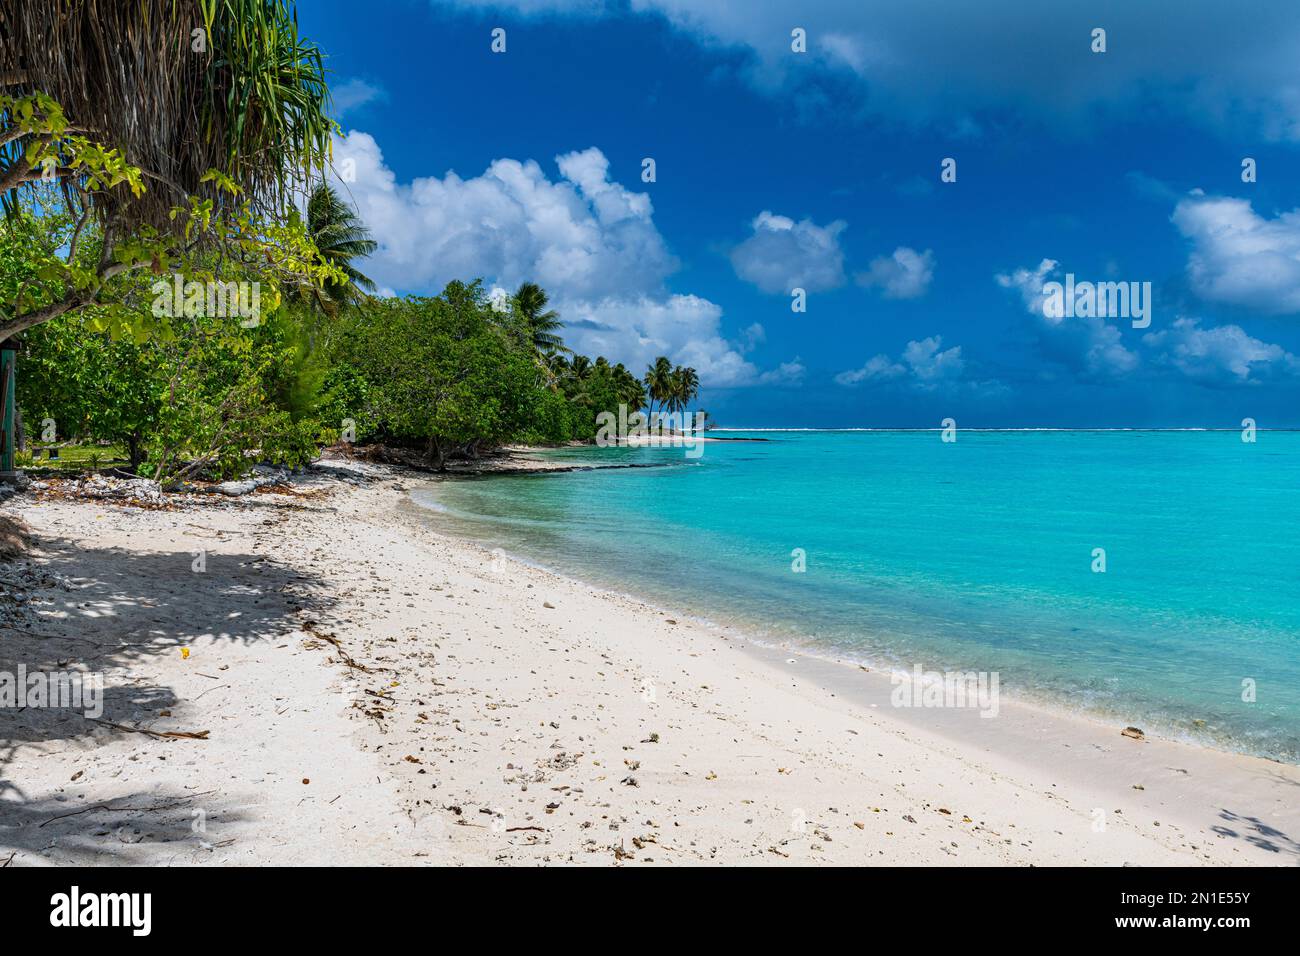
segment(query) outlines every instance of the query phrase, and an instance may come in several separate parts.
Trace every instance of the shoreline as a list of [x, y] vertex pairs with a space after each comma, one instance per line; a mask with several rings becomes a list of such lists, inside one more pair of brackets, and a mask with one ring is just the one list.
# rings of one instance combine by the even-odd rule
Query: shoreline
[[[972, 709], [895, 708], [888, 704], [894, 687], [888, 668], [869, 667], [852, 659], [764, 641], [746, 633], [744, 626], [711, 620], [656, 604], [633, 592], [609, 589], [503, 551], [504, 558], [575, 588], [593, 591], [608, 600], [638, 604], [677, 623], [685, 620], [714, 639], [728, 642], [775, 671], [795, 672], [832, 697], [841, 697], [868, 711], [885, 712], [891, 720], [955, 748], [968, 757], [975, 750], [1001, 772], [1026, 773], [1045, 760], [1053, 761], [1053, 776], [1107, 797], [1111, 804], [1132, 803], [1134, 812], [1188, 814], [1185, 825], [1230, 832], [1233, 820], [1244, 820], [1261, 833], [1256, 846], [1270, 853], [1290, 848], [1300, 862], [1300, 841], [1282, 839], [1276, 851], [1268, 846], [1270, 835], [1300, 836], [1300, 807], [1291, 802], [1289, 788], [1300, 785], [1300, 765], [1152, 734], [1136, 741], [1121, 734], [1122, 727], [1087, 712], [1074, 712], [1043, 702], [1003, 696], [1000, 715], [1011, 718], [995, 728]], [[1225, 797], [1248, 800], [1282, 813], [1270, 823], [1255, 814], [1213, 807]], [[1172, 801], [1133, 799], [1133, 793], [1145, 794], [1152, 777], [1177, 780], [1177, 793]], [[484, 544], [437, 527], [432, 533], [487, 554]], [[432, 515], [439, 513], [413, 500], [408, 491], [404, 508]], [[1131, 777], [1135, 783], [1124, 785], [1120, 777]], [[1097, 787], [1099, 774], [1107, 784]], [[1072, 751], [1064, 760], [1062, 750]]]
[[[715, 617], [646, 599], [643, 592], [580, 577], [581, 572], [567, 572], [484, 542], [457, 529], [439, 528], [437, 532], [466, 545], [488, 551], [497, 550], [513, 560], [576, 585], [588, 587], [617, 599], [636, 601], [678, 619], [689, 619], [701, 628], [738, 635], [761, 652], [798, 657], [873, 674], [887, 679], [896, 670], [904, 670], [886, 660], [840, 648], [811, 646], [788, 636], [760, 636], [763, 623], [739, 616]], [[1300, 771], [1300, 763], [1234, 748], [1230, 735], [1218, 740], [1177, 726], [1168, 715], [1125, 716], [1118, 708], [1112, 713], [1101, 707], [1074, 707], [1050, 693], [1020, 688], [1001, 691], [1001, 700], [1021, 710], [1039, 713], [1043, 718], [1070, 721], [1103, 732], [1118, 731], [1137, 722], [1145, 738], [1231, 757], [1246, 758]], [[429, 504], [409, 499], [416, 510], [470, 524], [477, 520], [472, 516], [451, 515], [436, 497], [436, 488], [442, 481], [465, 477], [491, 477], [487, 474], [441, 476], [427, 490]], [[545, 474], [637, 466], [618, 463], [554, 469], [546, 461], [534, 460], [539, 467], [523, 467], [507, 474]], [[651, 463], [640, 467], [674, 467], [677, 463]], [[942, 662], [926, 667], [926, 671], [943, 671]], [[1300, 833], [1300, 814], [1296, 815], [1297, 829]], [[548, 449], [528, 448], [534, 452]]]
[[[88, 863], [671, 864], [1295, 864], [1300, 858], [1296, 767], [1153, 739], [1140, 742], [1014, 708], [963, 729], [959, 711], [888, 709], [888, 676], [758, 645], [724, 627], [710, 627], [499, 555], [436, 528], [408, 492], [431, 478], [376, 469], [381, 476], [356, 485], [317, 475], [286, 493], [190, 504], [170, 511], [146, 511], [104, 502], [9, 500], [0, 510], [23, 516], [49, 548], [40, 566], [66, 583], [33, 590], [40, 632], [9, 640], [4, 651], [30, 663], [70, 659], [102, 664], [109, 683], [104, 719], [157, 732], [211, 730], [206, 740], [161, 740], [51, 713], [19, 715], [0, 754], [0, 846], [17, 853], [13, 864]], [[211, 550], [205, 579], [190, 572], [193, 550], [206, 541]], [[195, 809], [206, 813], [207, 834], [192, 831]]]
[[[1164, 770], [1199, 782], [1214, 780], [1213, 786], [1192, 786], [1179, 796], [1201, 799], [1207, 808], [1218, 796], [1243, 793], [1253, 781], [1275, 780], [1266, 802], [1279, 809], [1289, 809], [1279, 828], [1264, 823], [1264, 828], [1300, 836], [1300, 806], [1292, 806], [1286, 787], [1300, 785], [1300, 765], [1148, 731], [1139, 741], [1123, 735], [1124, 725], [1096, 713], [1072, 710], [1048, 700], [1030, 699], [1017, 695], [1001, 695], [997, 726], [981, 717], [977, 708], [900, 708], [891, 705], [893, 667], [762, 639], [748, 632], [745, 624], [709, 619], [648, 600], [640, 594], [593, 583], [499, 549], [506, 558], [571, 586], [588, 589], [611, 600], [634, 602], [677, 621], [685, 621], [720, 640], [732, 642], [774, 670], [809, 679], [824, 691], [872, 711], [884, 711], [893, 720], [920, 732], [934, 735], [965, 751], [976, 750], [1006, 765], [1025, 769], [1039, 762], [1059, 757], [1064, 748], [1072, 751], [1067, 762], [1057, 761], [1058, 775], [1080, 786], [1094, 782], [1099, 773], [1112, 777], [1123, 771], [1137, 783], [1151, 774], [1154, 763], [1164, 765]], [[487, 553], [485, 544], [437, 527], [434, 533]], [[1222, 823], [1222, 813], [1202, 812], [1200, 824], [1209, 828]], [[408, 492], [406, 506], [436, 516], [438, 512], [414, 500]]]

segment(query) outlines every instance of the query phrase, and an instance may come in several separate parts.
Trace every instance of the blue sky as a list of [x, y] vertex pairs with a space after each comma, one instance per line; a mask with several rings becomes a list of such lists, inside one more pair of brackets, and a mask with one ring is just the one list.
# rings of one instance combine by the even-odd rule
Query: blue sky
[[[1016, 3], [913, 0], [909, 3], [533, 0], [500, 3], [312, 0], [298, 4], [303, 31], [326, 50], [343, 136], [335, 146], [335, 171], [382, 245], [365, 270], [392, 293], [437, 293], [448, 279], [482, 277], [489, 287], [534, 279], [551, 291], [571, 346], [642, 369], [658, 353], [697, 367], [704, 385], [700, 403], [723, 425], [932, 426], [948, 416], [967, 426], [1236, 426], [1248, 416], [1264, 427], [1300, 427], [1300, 181], [1295, 174], [1300, 135], [1300, 4], [1278, 2]], [[1151, 326], [1140, 330], [1127, 317], [1046, 317], [1041, 286], [1069, 272], [1079, 281], [1151, 283]], [[956, 159], [956, 182], [941, 182], [941, 161]], [[806, 290], [806, 312], [792, 312], [792, 288]], [[1257, 182], [1241, 181], [1245, 157], [1257, 161]], [[794, 29], [806, 30], [806, 53], [792, 50]], [[1093, 52], [1093, 29], [1105, 29], [1106, 52]], [[495, 28], [505, 30], [505, 53], [491, 51]], [[656, 182], [642, 181], [644, 158], [654, 159]]]

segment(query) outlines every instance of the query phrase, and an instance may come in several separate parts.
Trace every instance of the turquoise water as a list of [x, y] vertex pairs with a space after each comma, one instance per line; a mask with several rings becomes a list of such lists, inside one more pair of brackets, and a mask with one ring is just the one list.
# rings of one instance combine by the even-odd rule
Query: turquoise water
[[[1300, 757], [1300, 433], [1260, 432], [1256, 444], [1243, 443], [1238, 432], [967, 432], [945, 444], [936, 432], [767, 432], [768, 441], [713, 443], [693, 462], [679, 449], [581, 448], [552, 452], [553, 457], [584, 463], [663, 463], [661, 467], [447, 481], [438, 485], [430, 521], [559, 571], [709, 619], [743, 625], [757, 637], [853, 657], [868, 663], [998, 671], [1004, 692], [1132, 723], [1154, 731], [1292, 762]], [[794, 548], [806, 552], [806, 572], [792, 571]], [[1243, 702], [1243, 679], [1255, 681], [1256, 702]], [[1095, 548], [1105, 548], [1106, 571], [1093, 572]]]

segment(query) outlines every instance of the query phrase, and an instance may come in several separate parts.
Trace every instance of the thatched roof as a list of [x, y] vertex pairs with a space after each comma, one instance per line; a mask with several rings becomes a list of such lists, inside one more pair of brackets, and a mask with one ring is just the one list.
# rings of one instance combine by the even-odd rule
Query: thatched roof
[[[41, 90], [59, 101], [70, 123], [91, 138], [122, 150], [129, 162], [143, 169], [148, 192], [126, 212], [130, 224], [146, 222], [165, 228], [168, 211], [188, 194], [215, 195], [200, 179], [212, 167], [230, 175], [260, 205], [278, 208], [304, 167], [319, 166], [328, 156], [331, 129], [320, 51], [297, 36], [296, 15], [278, 0], [0, 0], [0, 83], [10, 95]], [[121, 210], [120, 197], [95, 197], [100, 212]]]

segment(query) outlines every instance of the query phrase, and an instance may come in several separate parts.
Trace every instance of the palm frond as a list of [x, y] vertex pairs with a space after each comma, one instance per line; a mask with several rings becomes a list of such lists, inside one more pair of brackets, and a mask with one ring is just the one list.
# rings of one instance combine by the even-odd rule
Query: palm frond
[[[129, 203], [121, 188], [91, 199], [98, 215], [122, 214], [128, 226], [146, 223], [166, 229], [171, 208], [189, 195], [228, 201], [203, 175], [215, 168], [230, 177], [259, 210], [281, 210], [292, 192], [328, 161], [335, 124], [329, 118], [329, 99], [321, 51], [299, 35], [295, 16], [287, 0], [44, 0], [40, 2], [0, 5], [0, 87], [12, 96], [42, 91], [59, 102], [72, 127], [87, 137], [122, 151], [128, 162], [144, 170], [148, 192]], [[12, 118], [0, 116], [0, 133]]]

